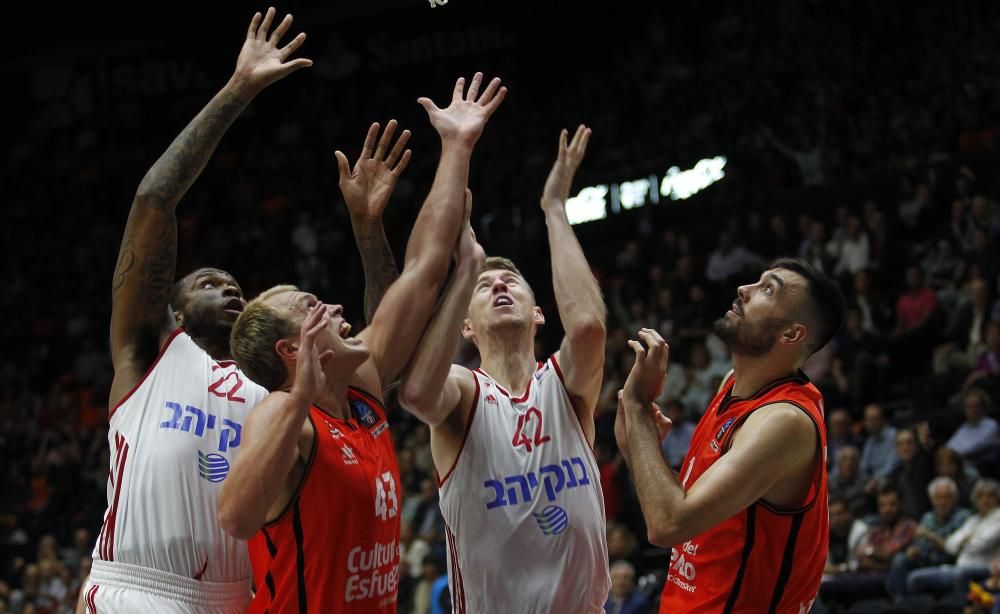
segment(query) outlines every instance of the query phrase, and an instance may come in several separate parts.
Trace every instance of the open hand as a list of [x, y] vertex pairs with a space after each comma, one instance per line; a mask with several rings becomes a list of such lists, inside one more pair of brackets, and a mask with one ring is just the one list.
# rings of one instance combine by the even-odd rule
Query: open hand
[[556, 204], [564, 205], [569, 195], [574, 176], [584, 157], [592, 130], [581, 123], [577, 129], [572, 140], [567, 144], [568, 131], [564, 128], [560, 134], [558, 156], [549, 174], [545, 184], [541, 203], [543, 208]]
[[465, 92], [465, 78], [457, 79], [450, 105], [444, 109], [438, 108], [430, 98], [422, 97], [417, 100], [428, 113], [431, 123], [439, 134], [443, 142], [457, 142], [471, 147], [477, 142], [488, 120], [506, 96], [507, 88], [501, 87], [499, 78], [494, 78], [479, 96], [479, 91], [484, 75], [478, 72], [474, 76], [467, 92]]
[[333, 356], [333, 350], [328, 350], [320, 354], [316, 345], [316, 338], [323, 329], [330, 326], [331, 318], [326, 307], [323, 303], [319, 302], [311, 307], [300, 329], [300, 343], [296, 355], [296, 372], [293, 387], [293, 393], [300, 395], [309, 402], [313, 402], [322, 390], [325, 384], [326, 378], [322, 365]]
[[285, 46], [280, 48], [277, 45], [292, 25], [293, 19], [291, 14], [286, 15], [270, 35], [268, 34], [276, 13], [275, 9], [271, 6], [263, 17], [259, 12], [254, 15], [248, 29], [246, 38], [238, 58], [234, 78], [255, 92], [259, 91], [276, 81], [302, 68], [313, 65], [311, 60], [302, 58], [287, 60], [305, 42], [306, 34], [301, 32]]
[[380, 218], [401, 174], [411, 159], [411, 150], [404, 148], [410, 137], [410, 130], [404, 130], [390, 150], [390, 146], [398, 123], [394, 119], [389, 121], [376, 146], [376, 139], [381, 125], [373, 123], [369, 129], [360, 155], [352, 170], [349, 166], [347, 157], [339, 150], [335, 152], [339, 171], [339, 186], [352, 217]]

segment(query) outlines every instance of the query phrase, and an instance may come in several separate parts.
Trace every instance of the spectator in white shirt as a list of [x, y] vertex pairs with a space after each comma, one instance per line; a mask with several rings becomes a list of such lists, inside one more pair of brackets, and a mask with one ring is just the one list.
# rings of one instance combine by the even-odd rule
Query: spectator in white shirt
[[966, 419], [945, 445], [958, 452], [966, 461], [977, 462], [991, 458], [995, 458], [1000, 450], [1000, 429], [996, 420], [986, 415], [986, 411], [989, 404], [989, 398], [983, 390], [976, 388], [970, 388], [963, 396], [963, 406]]
[[968, 583], [990, 577], [989, 565], [1000, 548], [1000, 483], [991, 479], [981, 479], [974, 486], [972, 497], [976, 513], [968, 518], [964, 524], [947, 538], [945, 543], [947, 552], [956, 558], [955, 564], [914, 570], [907, 577], [908, 593], [945, 593], [953, 590], [963, 595], [968, 589]]

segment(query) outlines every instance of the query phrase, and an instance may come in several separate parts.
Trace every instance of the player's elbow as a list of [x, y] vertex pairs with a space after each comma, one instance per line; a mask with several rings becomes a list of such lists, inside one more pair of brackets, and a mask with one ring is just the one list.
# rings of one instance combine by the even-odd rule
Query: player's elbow
[[656, 518], [647, 521], [647, 539], [653, 545], [665, 548], [670, 548], [684, 541], [684, 536], [678, 525], [663, 518]]
[[399, 404], [423, 422], [431, 426], [436, 426], [445, 419], [441, 412], [440, 395], [434, 395], [427, 386], [422, 386], [412, 381], [404, 381], [399, 397]]
[[242, 504], [232, 496], [227, 496], [225, 492], [220, 494], [217, 512], [217, 519], [221, 528], [228, 534], [237, 539], [248, 540], [253, 537], [259, 528], [258, 523], [249, 517], [247, 511], [248, 507]]
[[578, 319], [569, 327], [566, 333], [574, 345], [597, 344], [603, 345], [606, 339], [607, 330], [606, 329], [605, 318], [603, 313], [596, 313], [594, 314], [589, 314]]

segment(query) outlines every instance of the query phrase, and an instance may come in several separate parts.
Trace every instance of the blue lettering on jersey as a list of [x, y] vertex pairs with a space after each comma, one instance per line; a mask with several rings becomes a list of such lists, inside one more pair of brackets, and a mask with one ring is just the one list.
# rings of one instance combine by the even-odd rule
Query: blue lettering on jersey
[[160, 423], [158, 428], [168, 430], [176, 430], [193, 434], [198, 437], [204, 437], [206, 430], [216, 430], [217, 421], [221, 422], [219, 430], [218, 452], [225, 452], [240, 445], [242, 428], [241, 424], [228, 418], [223, 418], [219, 421], [215, 415], [209, 414], [198, 408], [190, 405], [182, 405], [168, 400], [164, 407], [172, 412], [171, 418]]
[[549, 505], [540, 512], [533, 513], [534, 516], [543, 534], [548, 536], [557, 535], [563, 532], [568, 527], [569, 521], [566, 511], [561, 507], [554, 505]]
[[[493, 479], [484, 481], [484, 488], [493, 491], [487, 494], [493, 499], [487, 502], [486, 509], [529, 503], [533, 500], [539, 487], [543, 488], [548, 501], [554, 501], [558, 493], [565, 489], [570, 489], [591, 484], [584, 461], [578, 457], [573, 457], [558, 464], [552, 464], [541, 467], [537, 476], [534, 471], [523, 475], [506, 476], [503, 480]], [[577, 477], [575, 467], [579, 467], [583, 476]]]

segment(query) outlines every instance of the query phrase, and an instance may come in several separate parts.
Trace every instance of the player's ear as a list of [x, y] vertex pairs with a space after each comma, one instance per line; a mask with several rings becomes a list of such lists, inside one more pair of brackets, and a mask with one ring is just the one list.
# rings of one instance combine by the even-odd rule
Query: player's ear
[[473, 340], [474, 334], [471, 321], [469, 318], [463, 320], [462, 328], [461, 332], [463, 337], [467, 340]]
[[788, 327], [784, 332], [782, 336], [781, 341], [785, 343], [800, 343], [804, 341], [807, 335], [807, 329], [802, 323], [795, 323]]
[[275, 344], [275, 351], [282, 360], [289, 361], [295, 361], [298, 349], [298, 345], [294, 342], [288, 339], [279, 339]]
[[541, 307], [535, 305], [533, 316], [533, 320], [536, 326], [541, 326], [545, 324], [545, 318]]
[[182, 327], [184, 326], [184, 320], [183, 315], [181, 311], [173, 311], [172, 316], [177, 326]]

